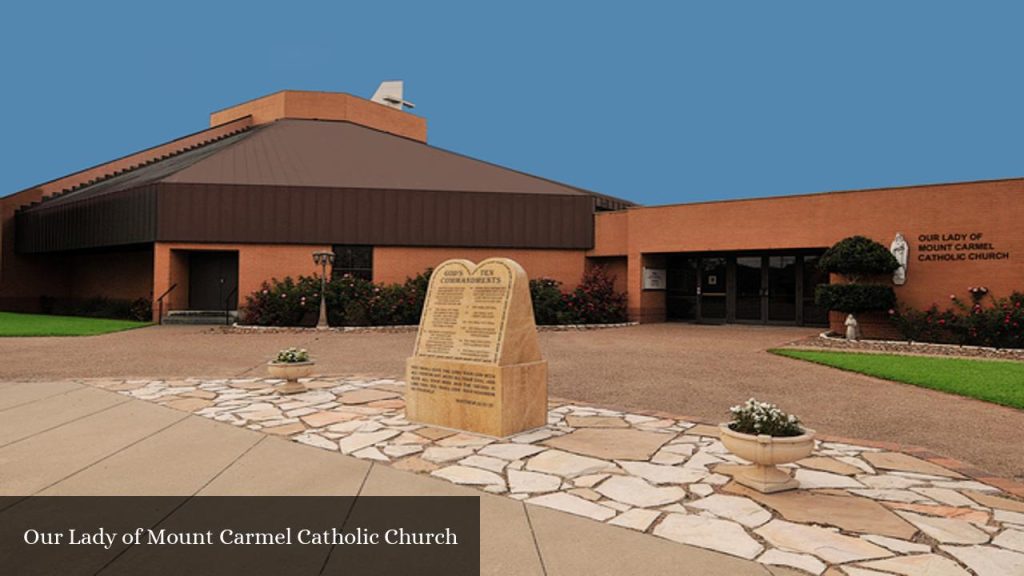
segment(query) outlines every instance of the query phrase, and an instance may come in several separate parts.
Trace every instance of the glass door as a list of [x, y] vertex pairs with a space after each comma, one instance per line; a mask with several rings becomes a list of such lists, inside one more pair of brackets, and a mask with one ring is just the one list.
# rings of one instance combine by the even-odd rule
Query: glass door
[[727, 314], [727, 294], [728, 290], [727, 273], [727, 259], [723, 257], [713, 257], [700, 259], [699, 309], [699, 321], [725, 322]]
[[668, 263], [666, 293], [666, 306], [667, 318], [675, 320], [697, 320], [698, 281], [698, 273], [699, 259], [694, 257], [676, 256], [669, 256]]
[[736, 261], [736, 275], [735, 320], [741, 322], [763, 322], [763, 299], [764, 298], [762, 256], [737, 256]]
[[767, 321], [796, 323], [797, 289], [797, 256], [768, 256], [767, 310]]

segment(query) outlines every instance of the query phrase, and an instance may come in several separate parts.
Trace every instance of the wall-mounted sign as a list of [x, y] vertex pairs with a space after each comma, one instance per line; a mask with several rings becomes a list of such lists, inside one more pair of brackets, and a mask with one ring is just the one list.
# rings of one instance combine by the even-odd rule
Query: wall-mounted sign
[[1004, 260], [1010, 259], [1010, 252], [998, 249], [982, 232], [964, 232], [960, 233], [920, 234], [917, 238], [917, 260], [923, 262], [945, 262], [968, 261]]
[[643, 281], [642, 288], [645, 290], [666, 290], [666, 269], [646, 268], [643, 268]]

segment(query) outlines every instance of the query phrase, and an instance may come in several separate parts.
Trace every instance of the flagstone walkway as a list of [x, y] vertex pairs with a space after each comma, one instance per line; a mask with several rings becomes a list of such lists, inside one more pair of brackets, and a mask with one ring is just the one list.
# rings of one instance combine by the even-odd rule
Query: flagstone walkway
[[724, 450], [715, 427], [663, 413], [634, 413], [562, 401], [551, 401], [547, 426], [502, 440], [411, 423], [404, 418], [403, 384], [397, 380], [354, 377], [318, 377], [307, 382], [310, 392], [291, 396], [279, 396], [268, 379], [86, 380], [82, 382], [215, 420], [459, 484], [688, 545], [700, 547], [764, 564], [819, 575], [871, 576], [876, 574], [1018, 576], [1024, 571], [1024, 487], [921, 451], [825, 438], [810, 457], [791, 466], [803, 490], [764, 496], [730, 481], [741, 461]]

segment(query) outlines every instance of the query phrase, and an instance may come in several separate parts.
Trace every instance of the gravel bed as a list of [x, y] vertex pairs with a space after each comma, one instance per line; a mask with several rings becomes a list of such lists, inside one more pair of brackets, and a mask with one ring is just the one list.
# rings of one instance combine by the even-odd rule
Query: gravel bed
[[[269, 333], [305, 333], [316, 332], [317, 328], [307, 327], [279, 327], [243, 325], [235, 324], [229, 327], [221, 326], [210, 329], [216, 332], [246, 332]], [[414, 332], [418, 329], [418, 325], [396, 325], [394, 326], [365, 326], [333, 327], [326, 330], [333, 332], [353, 333], [374, 332], [393, 333]], [[638, 322], [629, 322], [625, 323], [565, 325], [542, 325], [537, 327], [538, 331], [577, 331], [596, 330], [634, 326], [638, 325]]]
[[842, 338], [823, 333], [822, 334], [795, 341], [786, 345], [787, 348], [817, 348], [856, 352], [885, 353], [976, 358], [1024, 361], [1024, 349], [1002, 349], [985, 347], [927, 343], [909, 341], [869, 340], [850, 341]]

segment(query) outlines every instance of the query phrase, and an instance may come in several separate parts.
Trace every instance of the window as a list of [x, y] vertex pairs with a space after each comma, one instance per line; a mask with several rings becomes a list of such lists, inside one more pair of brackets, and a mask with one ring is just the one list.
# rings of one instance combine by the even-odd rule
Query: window
[[348, 274], [371, 282], [373, 278], [373, 246], [334, 245], [333, 250], [335, 257], [332, 274], [332, 279], [336, 279]]

